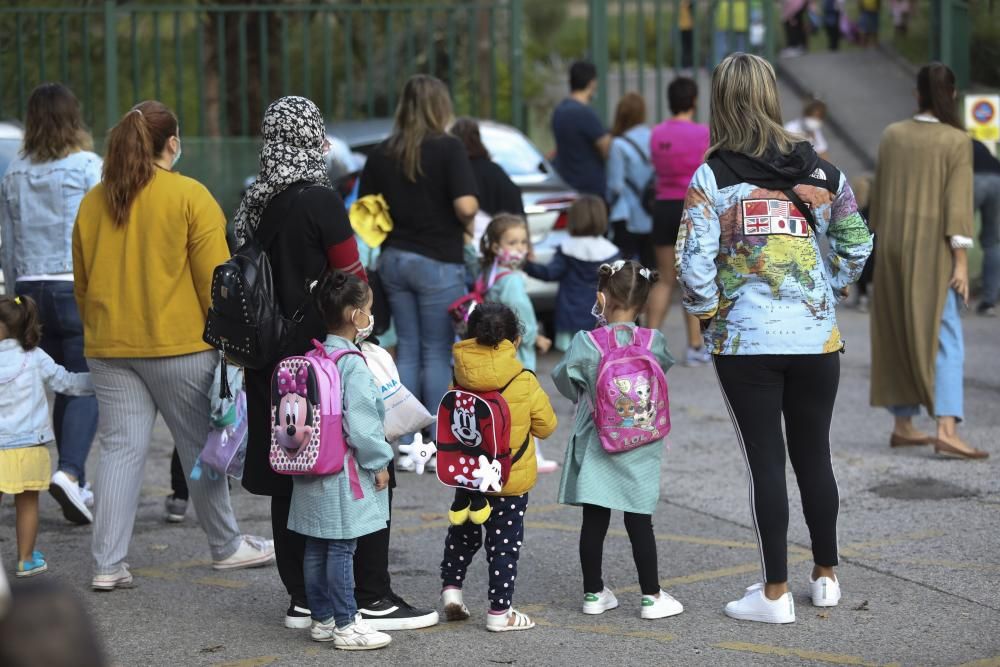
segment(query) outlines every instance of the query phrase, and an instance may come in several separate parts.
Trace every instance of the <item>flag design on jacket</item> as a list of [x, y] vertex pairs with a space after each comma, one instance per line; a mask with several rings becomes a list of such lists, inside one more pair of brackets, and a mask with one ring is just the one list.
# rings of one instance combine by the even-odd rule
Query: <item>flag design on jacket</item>
[[748, 236], [755, 236], [781, 234], [804, 238], [809, 236], [809, 226], [805, 217], [792, 202], [786, 200], [772, 199], [746, 199], [742, 202], [743, 226], [744, 234]]

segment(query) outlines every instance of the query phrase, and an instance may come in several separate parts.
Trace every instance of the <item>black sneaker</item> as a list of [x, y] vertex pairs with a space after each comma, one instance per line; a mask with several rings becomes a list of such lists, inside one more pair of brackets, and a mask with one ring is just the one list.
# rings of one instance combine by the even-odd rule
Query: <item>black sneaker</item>
[[284, 624], [286, 628], [293, 629], [305, 629], [310, 628], [312, 623], [311, 614], [309, 609], [297, 604], [293, 601], [286, 613]]
[[377, 630], [384, 631], [414, 630], [433, 626], [438, 623], [438, 613], [432, 610], [418, 609], [409, 604], [398, 595], [390, 592], [389, 596], [358, 610], [362, 617], [368, 625]]

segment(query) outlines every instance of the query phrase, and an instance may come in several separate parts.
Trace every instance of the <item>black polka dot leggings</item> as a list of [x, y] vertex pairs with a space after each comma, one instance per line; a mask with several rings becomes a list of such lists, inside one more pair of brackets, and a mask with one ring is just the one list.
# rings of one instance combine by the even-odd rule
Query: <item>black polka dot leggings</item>
[[469, 564], [484, 542], [483, 533], [485, 529], [486, 558], [489, 565], [489, 598], [492, 611], [503, 611], [511, 607], [516, 581], [518, 560], [524, 539], [524, 517], [528, 501], [528, 494], [518, 496], [490, 497], [492, 511], [487, 521], [481, 526], [468, 522], [459, 526], [450, 526], [447, 534], [441, 568], [442, 586], [462, 588]]

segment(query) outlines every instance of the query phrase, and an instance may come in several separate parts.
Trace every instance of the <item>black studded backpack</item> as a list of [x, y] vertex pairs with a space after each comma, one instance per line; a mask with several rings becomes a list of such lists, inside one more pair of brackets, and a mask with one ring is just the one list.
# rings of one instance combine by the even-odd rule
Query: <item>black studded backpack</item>
[[[266, 238], [251, 237], [227, 261], [216, 268], [213, 274], [211, 293], [211, 303], [202, 340], [222, 352], [227, 361], [242, 367], [257, 370], [268, 367], [284, 355], [283, 344], [303, 317], [310, 297], [306, 298], [289, 319], [284, 316], [274, 286], [271, 264], [266, 250], [280, 227], [274, 225], [274, 231]], [[296, 196], [306, 189], [302, 188]]]

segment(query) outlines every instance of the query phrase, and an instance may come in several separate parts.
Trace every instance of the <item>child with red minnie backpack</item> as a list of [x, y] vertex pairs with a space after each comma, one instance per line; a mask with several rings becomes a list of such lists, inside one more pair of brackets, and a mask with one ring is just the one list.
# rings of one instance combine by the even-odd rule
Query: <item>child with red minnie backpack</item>
[[[336, 362], [340, 381], [343, 433], [349, 448], [341, 472], [325, 475], [300, 474], [295, 476], [288, 523], [288, 529], [306, 536], [304, 571], [306, 594], [312, 617], [311, 637], [316, 641], [333, 641], [335, 648], [350, 650], [376, 649], [391, 643], [390, 636], [370, 627], [359, 615], [354, 594], [353, 559], [357, 538], [384, 529], [389, 518], [388, 467], [394, 452], [386, 441], [383, 425], [385, 413], [380, 391], [357, 346], [373, 331], [372, 290], [357, 276], [339, 271], [331, 271], [323, 276], [313, 295], [328, 332], [323, 347], [328, 355], [347, 350]], [[289, 423], [307, 421], [298, 417], [300, 405], [289, 408]], [[306, 381], [305, 376], [275, 378], [280, 383], [293, 384]], [[308, 389], [295, 387], [296, 392], [305, 394]]]
[[[528, 616], [514, 609], [512, 604], [520, 552], [523, 547], [525, 515], [528, 503], [528, 493], [536, 481], [535, 437], [546, 438], [556, 429], [557, 420], [549, 400], [535, 376], [517, 359], [516, 350], [521, 338], [521, 326], [514, 312], [502, 303], [484, 302], [472, 312], [468, 321], [467, 338], [453, 346], [456, 391], [483, 398], [498, 392], [509, 413], [509, 474], [497, 493], [489, 493], [488, 503], [473, 510], [467, 499], [478, 492], [457, 489], [456, 503], [449, 512], [450, 526], [446, 538], [441, 570], [444, 613], [449, 621], [468, 619], [470, 613], [463, 600], [462, 586], [470, 563], [483, 544], [485, 531], [486, 558], [489, 565], [489, 592], [490, 608], [486, 623], [487, 630], [495, 632], [526, 630], [535, 626]], [[477, 421], [463, 420], [456, 408], [454, 425], [465, 452], [488, 438], [480, 433]], [[447, 468], [460, 466], [455, 457], [446, 458], [439, 449], [438, 475], [442, 480]], [[500, 430], [494, 421], [492, 432]], [[439, 434], [442, 427], [439, 411]]]
[[664, 448], [662, 440], [670, 426], [664, 373], [675, 363], [660, 331], [641, 328], [634, 323], [645, 306], [650, 289], [658, 279], [658, 274], [629, 259], [599, 266], [598, 290], [592, 311], [599, 328], [576, 333], [565, 356], [552, 373], [558, 391], [578, 405], [572, 435], [567, 446], [558, 502], [581, 506], [583, 511], [579, 548], [583, 577], [585, 614], [600, 614], [619, 606], [615, 595], [604, 583], [602, 566], [603, 546], [612, 510], [624, 512], [624, 523], [630, 539], [641, 591], [641, 619], [658, 619], [682, 613], [683, 606], [660, 588], [652, 515], [659, 501], [660, 474]]

